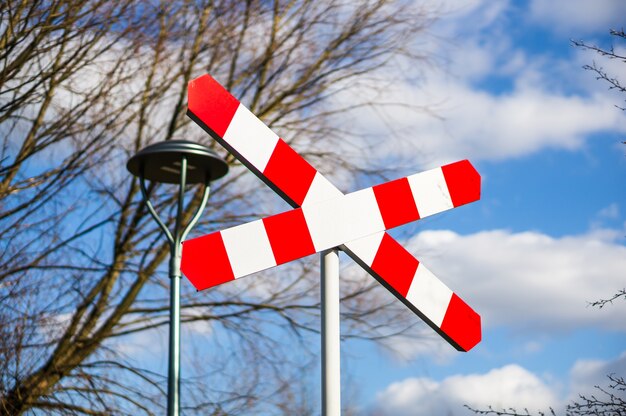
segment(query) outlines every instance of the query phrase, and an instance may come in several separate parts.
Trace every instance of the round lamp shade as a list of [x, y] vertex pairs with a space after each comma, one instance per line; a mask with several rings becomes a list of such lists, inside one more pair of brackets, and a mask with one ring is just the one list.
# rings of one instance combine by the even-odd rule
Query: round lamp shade
[[223, 177], [228, 171], [228, 165], [212, 151], [204, 145], [184, 140], [170, 140], [150, 145], [142, 149], [127, 162], [127, 168], [134, 176], [142, 176], [151, 181], [176, 184], [180, 182], [182, 156], [186, 156], [187, 164], [186, 184], [205, 183]]

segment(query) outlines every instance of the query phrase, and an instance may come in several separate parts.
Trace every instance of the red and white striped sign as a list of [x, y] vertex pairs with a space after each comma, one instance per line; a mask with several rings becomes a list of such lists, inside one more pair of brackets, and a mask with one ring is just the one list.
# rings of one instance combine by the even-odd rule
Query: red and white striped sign
[[399, 299], [457, 349], [467, 352], [481, 340], [480, 316], [389, 235], [384, 230], [480, 199], [480, 176], [468, 161], [462, 161], [356, 192], [344, 195], [210, 76], [206, 75], [189, 82], [188, 115], [224, 146], [261, 179], [293, 206], [301, 208], [183, 242], [182, 270], [198, 290], [210, 287], [329, 248], [339, 246]]
[[[472, 200], [453, 201], [451, 196], [476, 184], [467, 182], [467, 177], [472, 178], [475, 171], [468, 161], [462, 161], [314, 204], [227, 229], [188, 241], [184, 245], [185, 253], [193, 253], [190, 258], [203, 260], [195, 264], [186, 262], [184, 270], [196, 288], [201, 289], [212, 286], [216, 283], [235, 279], [306, 256], [345, 244], [412, 221], [456, 207]], [[204, 272], [206, 263], [218, 271]], [[197, 271], [189, 268], [193, 266], [200, 267]]]

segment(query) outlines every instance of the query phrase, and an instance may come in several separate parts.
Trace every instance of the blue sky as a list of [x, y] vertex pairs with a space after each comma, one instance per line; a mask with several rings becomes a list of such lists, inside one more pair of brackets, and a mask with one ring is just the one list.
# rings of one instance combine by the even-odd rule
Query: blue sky
[[[431, 334], [426, 340], [417, 337], [428, 330], [420, 329], [405, 341], [394, 341], [394, 353], [356, 340], [343, 344], [345, 380], [357, 383], [356, 394], [364, 404], [363, 413], [381, 415], [423, 415], [464, 414], [463, 403], [486, 409], [487, 405], [544, 410], [551, 406], [558, 410], [580, 393], [591, 393], [595, 384], [606, 384], [605, 374], [626, 372], [626, 325], [623, 300], [601, 310], [587, 306], [589, 302], [610, 296], [626, 285], [626, 145], [626, 114], [615, 107], [625, 100], [581, 67], [594, 61], [619, 78], [626, 74], [624, 63], [605, 61], [593, 53], [572, 47], [570, 39], [580, 39], [625, 53], [626, 44], [613, 43], [608, 29], [623, 27], [626, 5], [623, 1], [546, 0], [502, 1], [446, 1], [441, 6], [446, 12], [431, 31], [432, 43], [425, 47], [438, 54], [434, 64], [387, 93], [411, 103], [431, 105], [438, 117], [389, 110], [385, 125], [364, 113], [359, 120], [364, 132], [380, 137], [391, 123], [405, 139], [414, 140], [416, 152], [402, 152], [402, 166], [425, 168], [468, 157], [484, 177], [482, 201], [394, 231], [413, 253], [483, 316], [483, 342], [469, 353], [458, 353]], [[398, 159], [397, 146], [378, 145], [382, 160]]]
[[[611, 91], [581, 66], [596, 61], [617, 77], [625, 75], [626, 64], [602, 61], [595, 54], [572, 47], [571, 38], [610, 47], [609, 28], [621, 28], [620, 17], [626, 16], [626, 2], [619, 0], [530, 0], [526, 1], [450, 0], [432, 2], [442, 16], [417, 48], [431, 59], [420, 66], [399, 60], [376, 99], [428, 107], [433, 113], [411, 111], [393, 106], [373, 114], [366, 107], [343, 120], [372, 148], [372, 165], [396, 166], [395, 178], [461, 159], [470, 159], [484, 178], [481, 201], [391, 231], [411, 252], [483, 317], [483, 341], [469, 353], [458, 353], [423, 324], [390, 342], [386, 349], [363, 341], [348, 340], [342, 344], [342, 372], [345, 403], [361, 403], [362, 415], [395, 416], [466, 414], [463, 404], [485, 409], [488, 405], [546, 410], [550, 405], [558, 410], [580, 393], [587, 394], [611, 372], [626, 374], [626, 306], [622, 300], [601, 310], [587, 306], [589, 302], [610, 296], [626, 285], [626, 144], [626, 113], [614, 107], [625, 99]], [[204, 339], [214, 336], [214, 327], [186, 325], [183, 330], [183, 374], [191, 374], [188, 357], [210, 354]], [[163, 373], [164, 359], [165, 331], [156, 338], [146, 337], [126, 347]], [[345, 177], [346, 172], [316, 165], [346, 192], [373, 185], [375, 179]], [[342, 277], [363, 272], [347, 257], [342, 255]], [[355, 96], [334, 96], [340, 106]], [[615, 44], [617, 51], [626, 54], [626, 44]], [[249, 174], [251, 186], [265, 188]], [[318, 255], [304, 260], [317, 267]], [[305, 385], [317, 399], [317, 386]], [[205, 336], [191, 342], [191, 332]], [[394, 299], [380, 286], [380, 295]], [[306, 379], [319, 381], [319, 372]], [[272, 202], [278, 198], [266, 190]], [[366, 99], [369, 92], [357, 91]]]

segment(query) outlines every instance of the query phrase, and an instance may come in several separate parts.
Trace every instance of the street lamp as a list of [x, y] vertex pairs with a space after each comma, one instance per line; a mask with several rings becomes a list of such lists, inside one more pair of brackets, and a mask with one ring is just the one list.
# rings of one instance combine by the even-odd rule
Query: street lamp
[[[126, 166], [130, 173], [139, 178], [143, 199], [150, 213], [166, 236], [170, 246], [169, 274], [170, 278], [170, 315], [168, 371], [168, 416], [179, 416], [180, 403], [180, 279], [181, 243], [198, 220], [206, 205], [210, 191], [209, 181], [223, 177], [228, 171], [228, 165], [206, 146], [184, 140], [170, 140], [149, 145], [130, 158]], [[150, 201], [146, 190], [145, 179], [155, 182], [175, 184], [179, 184], [178, 207], [173, 235], [159, 217]], [[184, 193], [186, 184], [204, 184], [204, 190], [200, 205], [188, 225], [182, 230], [181, 223], [184, 206]]]

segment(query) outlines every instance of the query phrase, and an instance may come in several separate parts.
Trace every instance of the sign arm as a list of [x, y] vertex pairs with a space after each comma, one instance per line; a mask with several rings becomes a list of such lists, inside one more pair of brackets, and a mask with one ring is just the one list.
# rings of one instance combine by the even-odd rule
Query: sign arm
[[247, 159], [225, 140], [218, 135], [199, 118], [190, 110], [188, 109], [186, 113], [188, 117], [194, 121], [198, 125], [221, 145], [238, 160], [249, 170], [283, 199], [293, 208], [300, 207], [289, 195], [284, 192], [265, 176], [263, 174], [258, 168], [247, 161]]

